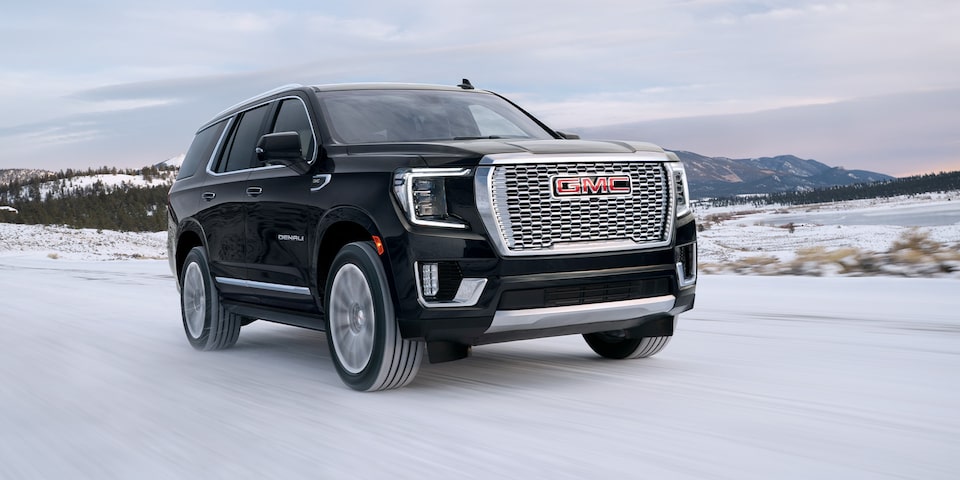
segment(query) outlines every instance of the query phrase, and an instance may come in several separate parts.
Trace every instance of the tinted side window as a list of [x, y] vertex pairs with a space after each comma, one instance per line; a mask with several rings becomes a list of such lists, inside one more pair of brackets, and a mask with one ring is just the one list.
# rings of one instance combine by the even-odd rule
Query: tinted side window
[[224, 120], [197, 133], [192, 143], [187, 152], [177, 175], [177, 179], [186, 178], [195, 174], [200, 165], [205, 165], [211, 158], [227, 122], [228, 121]]
[[313, 158], [313, 150], [315, 146], [312, 129], [307, 112], [302, 101], [298, 99], [287, 99], [282, 101], [273, 127], [270, 133], [295, 131], [299, 133], [301, 144], [301, 150], [305, 159], [310, 160]]
[[243, 113], [228, 143], [228, 147], [217, 169], [218, 172], [227, 172], [247, 169], [254, 166], [255, 157], [255, 146], [258, 141], [262, 125], [268, 110], [269, 105], [265, 105]]

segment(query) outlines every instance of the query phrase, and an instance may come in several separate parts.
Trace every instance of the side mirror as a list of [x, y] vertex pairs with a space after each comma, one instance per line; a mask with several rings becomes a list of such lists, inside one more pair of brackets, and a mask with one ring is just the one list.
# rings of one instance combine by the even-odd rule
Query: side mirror
[[307, 173], [309, 167], [303, 158], [299, 133], [294, 131], [281, 132], [263, 135], [259, 140], [256, 147], [257, 159], [267, 164], [278, 164], [286, 166], [301, 174]]
[[580, 136], [576, 134], [557, 131], [556, 133], [561, 137], [565, 139], [572, 140], [576, 140], [580, 139]]

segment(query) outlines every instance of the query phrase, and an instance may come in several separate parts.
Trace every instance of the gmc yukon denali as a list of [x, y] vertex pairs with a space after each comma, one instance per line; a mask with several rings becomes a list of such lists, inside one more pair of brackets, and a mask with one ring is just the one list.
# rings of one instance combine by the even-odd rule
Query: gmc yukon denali
[[182, 322], [189, 343], [201, 351], [234, 346], [242, 326], [259, 319], [325, 332], [334, 366], [346, 386], [368, 392], [404, 386], [414, 379], [424, 355], [433, 363], [466, 358], [474, 345], [579, 333], [598, 356], [617, 359], [650, 357], [663, 349], [673, 334], [679, 314], [693, 308], [697, 273], [696, 231], [683, 167], [676, 155], [649, 143], [585, 140], [553, 130], [502, 96], [475, 88], [466, 80], [457, 87], [400, 84], [290, 85], [264, 93], [224, 111], [199, 128], [169, 194], [169, 261], [181, 294]]

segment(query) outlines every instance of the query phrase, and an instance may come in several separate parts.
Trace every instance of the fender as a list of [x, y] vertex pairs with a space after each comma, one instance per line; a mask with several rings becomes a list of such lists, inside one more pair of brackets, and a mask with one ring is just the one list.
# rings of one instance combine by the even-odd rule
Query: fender
[[[175, 235], [168, 231], [168, 261], [171, 272], [177, 280], [177, 287], [180, 288], [179, 278], [180, 256], [178, 251], [181, 240], [184, 235], [190, 233], [194, 234], [200, 238], [201, 244], [206, 250], [207, 243], [203, 228], [194, 218], [187, 218], [180, 221], [176, 229], [177, 234]], [[169, 219], [172, 227], [173, 223], [173, 218], [169, 215]]]
[[[372, 240], [372, 236], [377, 236], [386, 241], [385, 237], [375, 220], [365, 211], [354, 206], [338, 206], [327, 211], [321, 218], [315, 228], [315, 235], [316, 243], [311, 246], [311, 273], [312, 283], [311, 288], [318, 293], [318, 300], [323, 296], [321, 284], [327, 273], [320, 271], [320, 265], [329, 265], [337, 251], [326, 251], [322, 252], [327, 257], [321, 258], [321, 245], [327, 240], [331, 229], [335, 225], [344, 223], [355, 225], [366, 232], [364, 240]], [[394, 275], [389, 249], [385, 249], [380, 258], [388, 278], [390, 279], [390, 292], [395, 304], [397, 300], [397, 292], [393, 281]]]

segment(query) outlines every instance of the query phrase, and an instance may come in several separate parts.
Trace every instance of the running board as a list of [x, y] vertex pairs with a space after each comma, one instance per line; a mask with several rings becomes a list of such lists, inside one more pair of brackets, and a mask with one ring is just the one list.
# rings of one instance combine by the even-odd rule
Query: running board
[[325, 331], [325, 323], [322, 314], [302, 314], [292, 313], [288, 311], [261, 306], [238, 302], [222, 301], [224, 309], [229, 312], [244, 316], [272, 322], [305, 328], [320, 331]]

